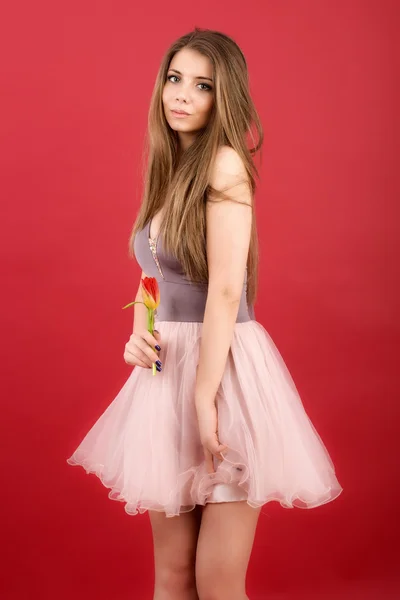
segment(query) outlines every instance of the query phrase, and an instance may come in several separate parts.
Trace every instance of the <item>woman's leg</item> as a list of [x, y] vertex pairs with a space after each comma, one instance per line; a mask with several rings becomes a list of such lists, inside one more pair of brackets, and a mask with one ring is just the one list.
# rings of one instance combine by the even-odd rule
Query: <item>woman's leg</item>
[[154, 549], [155, 575], [155, 586], [153, 600], [198, 600], [195, 578], [195, 560], [198, 535], [201, 519], [201, 507], [196, 506], [194, 510], [175, 517], [167, 518], [164, 512], [148, 511], [152, 528]]
[[251, 508], [244, 500], [235, 502], [211, 503], [204, 505], [197, 549], [196, 564], [196, 581], [199, 600], [246, 600], [245, 581], [260, 509]]

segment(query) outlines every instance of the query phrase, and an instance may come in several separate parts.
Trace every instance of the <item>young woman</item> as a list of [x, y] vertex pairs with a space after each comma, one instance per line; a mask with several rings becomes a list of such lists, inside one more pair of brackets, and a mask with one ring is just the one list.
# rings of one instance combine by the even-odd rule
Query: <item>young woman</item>
[[[153, 534], [155, 563], [155, 600], [245, 600], [245, 575], [261, 506], [275, 499], [284, 507], [313, 508], [335, 499], [342, 491], [328, 452], [306, 413], [288, 369], [267, 331], [255, 319], [253, 307], [257, 288], [257, 240], [254, 199], [256, 170], [252, 157], [261, 146], [264, 133], [249, 93], [247, 65], [241, 49], [231, 38], [219, 32], [197, 29], [175, 41], [163, 58], [152, 97], [149, 116], [149, 156], [144, 196], [129, 244], [141, 268], [143, 277], [156, 277], [160, 292], [154, 336], [147, 331], [146, 307], [139, 303], [134, 307], [134, 328], [124, 352], [125, 362], [136, 367], [112, 403], [94, 425], [68, 461], [96, 474], [110, 490], [109, 497], [124, 502], [127, 514], [149, 513]], [[249, 150], [246, 139], [256, 127], [258, 142]], [[142, 301], [141, 284], [135, 300]], [[152, 373], [153, 362], [157, 364], [157, 374]]]

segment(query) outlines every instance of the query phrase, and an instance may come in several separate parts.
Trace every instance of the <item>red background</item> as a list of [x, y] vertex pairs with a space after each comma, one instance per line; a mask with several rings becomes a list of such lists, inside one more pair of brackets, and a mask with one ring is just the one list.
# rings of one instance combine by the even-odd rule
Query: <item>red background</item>
[[147, 515], [131, 517], [124, 512], [122, 503], [110, 501], [99, 479], [65, 462], [129, 376], [130, 368], [123, 362], [123, 349], [132, 329], [132, 314], [120, 308], [134, 297], [139, 281], [140, 267], [127, 256], [127, 241], [140, 199], [142, 146], [151, 91], [162, 54], [175, 38], [197, 26], [226, 31], [241, 45], [248, 59], [252, 92], [267, 134], [260, 184], [256, 199], [261, 248], [260, 287], [255, 316], [272, 335], [294, 378], [306, 408], [332, 456], [344, 492], [336, 501], [312, 510], [285, 510], [275, 502], [264, 505], [248, 575], [248, 590], [251, 600], [270, 598], [395, 598], [398, 553], [398, 411], [395, 354], [399, 322], [395, 308], [395, 253], [398, 236], [394, 208], [399, 183], [394, 151], [399, 149], [394, 117], [399, 105], [395, 83], [400, 68], [394, 45], [399, 29], [397, 1], [319, 1], [209, 2], [186, 6], [155, 2], [137, 7], [133, 1], [12, 1], [1, 16], [1, 172], [2, 278], [5, 283], [1, 298], [2, 432], [2, 599], [150, 599], [153, 574], [150, 529]]

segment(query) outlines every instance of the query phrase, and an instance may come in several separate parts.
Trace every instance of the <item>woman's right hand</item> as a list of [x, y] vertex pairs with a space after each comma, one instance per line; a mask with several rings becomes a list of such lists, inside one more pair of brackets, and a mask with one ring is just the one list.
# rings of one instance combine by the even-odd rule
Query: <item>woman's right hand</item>
[[145, 368], [152, 368], [153, 363], [159, 360], [158, 355], [153, 349], [156, 345], [160, 345], [161, 337], [159, 332], [156, 329], [153, 336], [148, 330], [134, 330], [125, 346], [124, 359], [127, 364], [134, 366], [139, 366]]

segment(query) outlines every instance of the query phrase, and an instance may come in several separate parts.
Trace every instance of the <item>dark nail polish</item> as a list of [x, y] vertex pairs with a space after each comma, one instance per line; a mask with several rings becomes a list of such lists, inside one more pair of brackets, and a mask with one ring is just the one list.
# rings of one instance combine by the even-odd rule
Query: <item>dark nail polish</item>
[[156, 368], [157, 371], [161, 372], [162, 370], [162, 368], [157, 365]]
[[159, 352], [161, 349], [162, 348], [158, 345], [156, 345], [155, 347]]
[[162, 364], [160, 360], [157, 360], [156, 362], [156, 366], [157, 364], [160, 368], [162, 365]]

